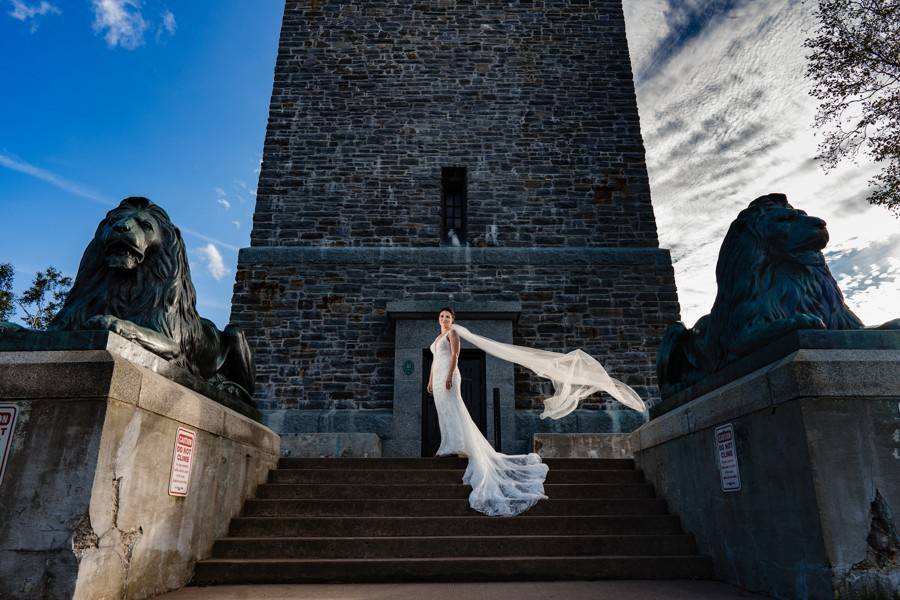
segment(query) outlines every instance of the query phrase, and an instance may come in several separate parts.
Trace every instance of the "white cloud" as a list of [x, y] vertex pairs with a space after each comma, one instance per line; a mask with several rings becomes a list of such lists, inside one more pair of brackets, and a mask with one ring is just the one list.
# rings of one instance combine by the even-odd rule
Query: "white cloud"
[[33, 34], [38, 28], [38, 22], [37, 17], [52, 14], [58, 15], [62, 13], [59, 8], [53, 4], [45, 0], [42, 1], [38, 4], [30, 5], [22, 0], [10, 0], [12, 8], [8, 14], [15, 19], [25, 22], [31, 21], [30, 29]]
[[225, 267], [223, 258], [217, 247], [213, 243], [209, 243], [204, 247], [198, 249], [197, 252], [205, 263], [208, 271], [215, 280], [220, 280], [231, 271]]
[[12, 7], [9, 15], [18, 20], [24, 21], [48, 14], [61, 14], [61, 11], [54, 5], [47, 1], [43, 1], [36, 5], [29, 5], [21, 0], [10, 0]]
[[221, 205], [226, 210], [230, 209], [231, 204], [227, 198], [227, 193], [223, 188], [219, 187], [215, 187], [214, 190], [217, 196], [217, 203]]
[[[723, 4], [712, 0], [624, 2], [639, 109], [661, 246], [671, 248], [683, 318], [689, 325], [711, 309], [716, 289], [714, 270], [721, 242], [731, 221], [755, 197], [772, 192], [785, 192], [793, 205], [827, 221], [832, 240], [825, 253], [837, 280], [857, 283], [845, 293], [848, 303], [868, 325], [890, 319], [900, 305], [900, 272], [890, 268], [890, 259], [897, 254], [900, 239], [893, 238], [900, 224], [884, 210], [866, 204], [867, 181], [876, 170], [862, 159], [859, 165], [845, 164], [825, 176], [814, 159], [818, 148], [813, 124], [816, 102], [808, 93], [810, 82], [805, 79], [805, 51], [801, 43], [815, 26], [809, 3], [768, 0]], [[851, 277], [855, 265], [865, 274]]]
[[233, 220], [232, 222], [238, 230], [239, 228], [240, 230], [241, 225], [240, 221], [236, 220]]
[[95, 17], [93, 27], [96, 33], [102, 33], [107, 44], [110, 48], [121, 47], [127, 49], [134, 49], [142, 45], [144, 33], [148, 26], [141, 12], [141, 0], [91, 0]]
[[172, 36], [175, 34], [177, 27], [175, 16], [169, 9], [164, 9], [161, 15], [161, 21], [157, 31], [156, 38], [158, 42], [164, 35]]

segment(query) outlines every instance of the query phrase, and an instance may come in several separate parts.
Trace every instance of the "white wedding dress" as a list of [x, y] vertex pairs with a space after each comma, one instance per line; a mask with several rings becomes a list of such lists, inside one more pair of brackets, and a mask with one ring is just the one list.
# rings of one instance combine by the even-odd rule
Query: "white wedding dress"
[[[538, 454], [508, 455], [496, 451], [483, 436], [469, 414], [461, 395], [461, 375], [458, 368], [454, 368], [451, 389], [445, 387], [450, 364], [451, 348], [447, 331], [430, 345], [434, 359], [432, 365], [432, 384], [441, 437], [441, 443], [436, 455], [464, 454], [469, 460], [462, 482], [472, 487], [468, 503], [475, 510], [491, 516], [514, 516], [529, 509], [540, 500], [547, 499], [543, 486], [549, 469]], [[545, 408], [540, 417], [557, 419], [573, 412], [581, 399], [601, 390], [606, 392], [624, 404], [646, 414], [647, 409], [637, 393], [624, 383], [610, 377], [599, 362], [580, 349], [563, 354], [498, 342], [473, 333], [463, 326], [452, 324], [452, 329], [468, 342], [490, 354], [526, 367], [553, 382], [555, 394], [544, 402]]]
[[434, 356], [432, 371], [432, 383], [441, 436], [441, 443], [436, 455], [465, 454], [469, 460], [462, 482], [473, 487], [469, 497], [469, 504], [475, 510], [491, 516], [512, 516], [529, 509], [540, 500], [547, 498], [542, 487], [549, 468], [535, 452], [525, 455], [505, 455], [494, 450], [473, 421], [463, 401], [461, 393], [461, 375], [458, 368], [454, 369], [451, 389], [446, 389], [446, 381], [450, 365], [451, 349], [448, 334], [444, 334], [431, 344], [431, 350]]

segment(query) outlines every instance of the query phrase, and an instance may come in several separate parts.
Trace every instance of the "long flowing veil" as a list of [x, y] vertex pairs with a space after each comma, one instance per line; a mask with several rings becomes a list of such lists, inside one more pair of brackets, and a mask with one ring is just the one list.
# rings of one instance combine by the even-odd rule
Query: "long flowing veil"
[[581, 400], [599, 391], [604, 391], [626, 406], [646, 414], [647, 408], [640, 397], [630, 386], [610, 376], [599, 362], [580, 348], [563, 354], [500, 342], [475, 334], [463, 326], [453, 323], [452, 328], [456, 330], [460, 337], [487, 353], [507, 361], [524, 366], [539, 376], [551, 380], [554, 387], [554, 395], [544, 401], [544, 410], [539, 417], [559, 419], [575, 410]]

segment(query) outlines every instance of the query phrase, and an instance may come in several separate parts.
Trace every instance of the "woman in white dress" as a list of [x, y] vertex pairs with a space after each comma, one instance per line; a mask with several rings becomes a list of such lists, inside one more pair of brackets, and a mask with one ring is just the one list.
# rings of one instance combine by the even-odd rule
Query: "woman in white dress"
[[469, 497], [470, 506], [477, 511], [493, 516], [512, 516], [527, 510], [542, 499], [547, 499], [543, 487], [549, 469], [538, 454], [506, 455], [493, 449], [471, 418], [461, 396], [461, 377], [458, 367], [460, 336], [487, 353], [526, 367], [553, 382], [556, 394], [545, 400], [545, 408], [540, 418], [561, 418], [576, 408], [581, 399], [602, 389], [627, 406], [646, 413], [646, 408], [638, 395], [627, 385], [610, 377], [599, 363], [580, 349], [564, 354], [501, 343], [475, 334], [455, 323], [455, 313], [451, 307], [440, 309], [438, 319], [442, 331], [430, 347], [434, 357], [427, 390], [434, 395], [441, 436], [437, 456], [454, 454], [470, 458], [462, 482], [473, 487]]
[[491, 516], [510, 516], [523, 512], [542, 499], [546, 499], [543, 486], [549, 468], [535, 452], [525, 455], [506, 455], [495, 451], [481, 433], [469, 414], [461, 395], [461, 376], [458, 365], [461, 338], [452, 327], [455, 314], [451, 308], [443, 308], [438, 315], [442, 334], [430, 345], [434, 357], [427, 390], [434, 395], [442, 442], [437, 452], [438, 456], [454, 454], [469, 457], [469, 462], [463, 478], [464, 483], [473, 487], [468, 500], [473, 509]]

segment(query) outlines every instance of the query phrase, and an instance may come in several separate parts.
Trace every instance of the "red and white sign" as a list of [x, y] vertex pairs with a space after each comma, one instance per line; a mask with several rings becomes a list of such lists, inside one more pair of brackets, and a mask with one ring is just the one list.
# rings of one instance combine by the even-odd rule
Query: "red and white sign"
[[732, 492], [741, 490], [741, 484], [736, 449], [734, 429], [731, 423], [720, 426], [715, 429], [715, 440], [718, 456], [718, 464], [721, 482], [721, 487], [723, 492]]
[[176, 435], [168, 493], [169, 495], [185, 497], [188, 493], [192, 463], [196, 440], [196, 432], [179, 426]]
[[3, 477], [7, 460], [10, 453], [17, 414], [17, 406], [8, 404], [0, 404], [0, 484], [2, 484]]

